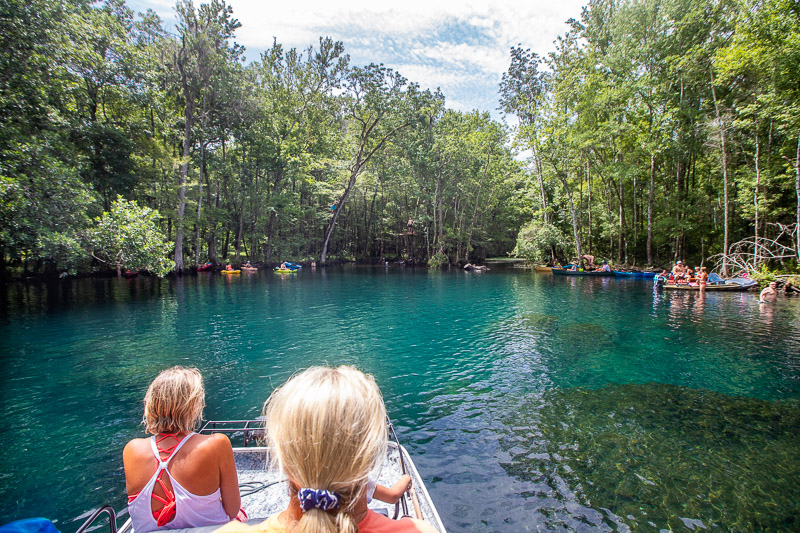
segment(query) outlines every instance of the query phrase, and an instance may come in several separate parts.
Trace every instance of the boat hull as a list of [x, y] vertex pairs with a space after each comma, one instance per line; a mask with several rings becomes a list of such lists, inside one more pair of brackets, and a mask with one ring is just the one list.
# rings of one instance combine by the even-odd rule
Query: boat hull
[[[745, 291], [749, 289], [749, 286], [743, 286], [735, 283], [733, 284], [724, 284], [718, 285], [710, 284], [705, 287], [704, 291], [723, 291], [728, 292]], [[700, 286], [696, 284], [663, 284], [664, 289], [673, 290], [700, 291]]]
[[234, 275], [239, 274], [242, 272], [239, 270], [223, 270], [219, 272], [224, 275]]

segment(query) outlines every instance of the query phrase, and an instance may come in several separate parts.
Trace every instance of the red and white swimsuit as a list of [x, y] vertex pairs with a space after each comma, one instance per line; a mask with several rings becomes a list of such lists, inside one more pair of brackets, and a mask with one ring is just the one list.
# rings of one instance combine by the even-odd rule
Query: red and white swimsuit
[[[182, 440], [163, 450], [157, 445], [167, 438], [178, 440], [175, 435], [168, 434], [151, 437], [151, 444], [153, 453], [158, 462], [158, 466], [153, 476], [140, 492], [129, 497], [128, 507], [134, 533], [145, 533], [156, 530], [188, 528], [229, 523], [230, 519], [222, 505], [219, 488], [212, 494], [201, 496], [193, 494], [181, 486], [170, 474], [168, 468], [169, 461], [195, 433], [189, 433]], [[166, 498], [162, 498], [153, 492], [156, 483], [160, 484]], [[164, 505], [156, 511], [152, 511], [151, 500], [157, 500]], [[168, 489], [162, 478], [164, 475], [168, 476], [173, 490]], [[161, 454], [168, 454], [163, 460]]]

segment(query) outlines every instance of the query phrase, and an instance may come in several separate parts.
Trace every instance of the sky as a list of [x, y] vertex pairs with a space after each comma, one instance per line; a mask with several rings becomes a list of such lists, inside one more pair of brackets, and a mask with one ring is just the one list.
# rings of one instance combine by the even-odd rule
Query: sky
[[[492, 2], [458, 2], [438, 0], [407, 0], [400, 2], [353, 0], [328, 1], [320, 0], [228, 0], [234, 15], [242, 24], [236, 34], [236, 41], [245, 46], [247, 60], [259, 60], [261, 53], [272, 45], [274, 39], [285, 47], [303, 50], [312, 45], [318, 46], [320, 36], [328, 36], [343, 43], [353, 65], [381, 63], [395, 70], [424, 89], [441, 89], [449, 108], [466, 112], [474, 110], [488, 111], [498, 120], [498, 90], [502, 75], [509, 65], [509, 49], [520, 45], [544, 56], [554, 49], [553, 41], [567, 30], [566, 20], [579, 17], [586, 0], [496, 0]], [[174, 0], [128, 0], [128, 4], [136, 13], [154, 9], [170, 28], [175, 24]]]

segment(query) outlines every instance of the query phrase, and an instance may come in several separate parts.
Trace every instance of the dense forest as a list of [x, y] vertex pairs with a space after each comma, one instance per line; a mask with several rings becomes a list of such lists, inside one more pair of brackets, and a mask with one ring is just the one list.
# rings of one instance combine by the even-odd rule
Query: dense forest
[[353, 66], [342, 44], [326, 37], [304, 50], [286, 49], [278, 42], [249, 64], [234, 36], [240, 24], [223, 0], [197, 6], [186, 0], [176, 3], [177, 26], [169, 30], [154, 12], [136, 15], [121, 0], [0, 0], [0, 198], [0, 271], [3, 276], [129, 268], [181, 272], [204, 262], [306, 260], [400, 260], [435, 266], [480, 262], [488, 256], [514, 254], [536, 261], [567, 260], [588, 252], [619, 264], [650, 266], [682, 259], [714, 262], [721, 271], [766, 267], [796, 269], [800, 248], [800, 6], [797, 1], [593, 0], [545, 58], [532, 53], [523, 43], [513, 48], [497, 94], [502, 123], [485, 111], [461, 112], [448, 109], [442, 92], [426, 90], [384, 65]]

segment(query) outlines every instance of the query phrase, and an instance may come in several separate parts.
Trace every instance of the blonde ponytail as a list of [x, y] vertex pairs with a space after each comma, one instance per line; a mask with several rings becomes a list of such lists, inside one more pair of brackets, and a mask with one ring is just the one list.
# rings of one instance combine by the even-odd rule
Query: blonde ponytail
[[379, 390], [373, 378], [352, 367], [342, 366], [337, 368], [313, 367], [295, 376], [272, 394], [265, 404], [268, 440], [274, 463], [299, 487], [338, 493], [340, 499], [338, 509], [329, 511], [313, 509], [304, 512], [295, 529], [301, 533], [325, 533], [330, 532], [357, 533], [358, 527], [352, 515], [355, 506], [364, 495], [369, 473], [386, 457], [387, 439], [385, 423], [386, 416], [385, 407]]

